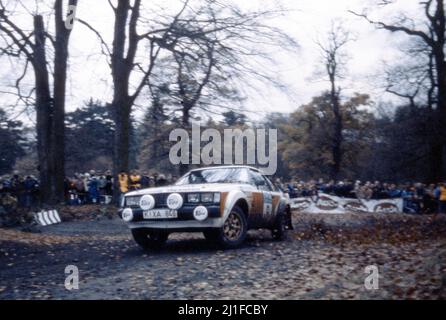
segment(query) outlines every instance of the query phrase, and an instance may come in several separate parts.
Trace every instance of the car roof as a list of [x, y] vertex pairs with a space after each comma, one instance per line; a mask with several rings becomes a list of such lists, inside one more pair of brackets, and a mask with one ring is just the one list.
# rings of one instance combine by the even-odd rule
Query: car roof
[[258, 168], [253, 167], [245, 165], [222, 165], [220, 166], [204, 167], [193, 169], [188, 172], [190, 172], [208, 169], [216, 169], [233, 168], [243, 168], [250, 169], [257, 172], [262, 173]]

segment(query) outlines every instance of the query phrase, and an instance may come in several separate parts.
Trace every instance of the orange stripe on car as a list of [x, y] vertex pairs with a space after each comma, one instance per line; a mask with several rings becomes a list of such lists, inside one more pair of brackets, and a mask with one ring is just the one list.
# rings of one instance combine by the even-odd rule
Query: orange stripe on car
[[252, 195], [252, 205], [250, 214], [263, 214], [263, 193], [259, 192], [253, 192]]
[[228, 192], [222, 192], [220, 196], [220, 216], [223, 217], [224, 215], [225, 204], [228, 194]]

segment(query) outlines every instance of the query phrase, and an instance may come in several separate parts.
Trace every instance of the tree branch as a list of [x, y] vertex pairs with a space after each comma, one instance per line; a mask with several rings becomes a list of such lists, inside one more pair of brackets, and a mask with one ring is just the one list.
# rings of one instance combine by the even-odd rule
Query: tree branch
[[374, 21], [370, 19], [369, 18], [366, 14], [360, 14], [353, 11], [349, 10], [349, 12], [359, 17], [361, 17], [368, 21], [370, 23], [374, 25], [379, 29], [384, 29], [393, 32], [402, 32], [407, 34], [407, 35], [420, 37], [422, 40], [426, 42], [429, 46], [433, 46], [434, 44], [433, 40], [425, 33], [421, 31], [417, 30], [413, 30], [407, 27], [402, 26], [390, 25], [380, 21]]
[[[77, 21], [85, 26], [95, 34], [100, 41], [101, 43], [101, 48], [103, 49], [105, 48], [107, 56], [111, 56], [112, 54], [110, 49], [106, 42], [104, 40], [101, 34], [92, 26], [87, 22], [82, 19], [78, 18], [77, 17]], [[104, 50], [101, 51], [104, 53]]]

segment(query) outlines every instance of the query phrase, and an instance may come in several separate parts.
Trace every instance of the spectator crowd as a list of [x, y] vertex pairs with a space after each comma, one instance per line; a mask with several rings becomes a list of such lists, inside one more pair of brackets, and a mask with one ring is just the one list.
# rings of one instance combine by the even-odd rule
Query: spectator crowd
[[[110, 170], [103, 173], [96, 173], [93, 169], [89, 172], [84, 174], [75, 174], [74, 177], [66, 179], [66, 196], [68, 204], [74, 205], [83, 204], [98, 204], [96, 203], [106, 204], [110, 204], [113, 194], [114, 179]], [[164, 174], [157, 174], [149, 175], [147, 171], [141, 175], [137, 170], [133, 170], [129, 173], [123, 172], [118, 173], [118, 186], [120, 194], [135, 190], [166, 185], [172, 183], [176, 180], [176, 176], [171, 176], [167, 178]]]
[[290, 198], [307, 197], [317, 197], [318, 193], [323, 193], [340, 197], [351, 198], [357, 198], [365, 200], [375, 200], [403, 198], [403, 211], [407, 213], [446, 213], [446, 183], [433, 184], [413, 183], [397, 184], [377, 181], [373, 182], [368, 181], [366, 182], [345, 180], [339, 181], [330, 181], [326, 182], [322, 179], [317, 180], [301, 181], [294, 179], [293, 181], [285, 184], [277, 181], [281, 188], [289, 194]]
[[[345, 180], [339, 181], [324, 181], [323, 179], [306, 181], [300, 181], [296, 179], [288, 183], [282, 183], [278, 178], [275, 183], [292, 198], [303, 197], [317, 197], [318, 193], [323, 193], [348, 198], [358, 198], [366, 200], [374, 199], [379, 200], [384, 199], [403, 198], [403, 207], [405, 213], [446, 213], [446, 183], [435, 184], [411, 183], [399, 184], [376, 181], [372, 182], [366, 182]], [[109, 204], [112, 200], [114, 184], [114, 179], [111, 171], [98, 172], [94, 170], [84, 173], [77, 173], [65, 179], [65, 197], [67, 205], [96, 204]], [[6, 176], [0, 177], [0, 210], [9, 211], [17, 207], [30, 209], [39, 205], [39, 183], [37, 178], [31, 175], [23, 176], [15, 171], [12, 176]], [[167, 185], [174, 183], [178, 177], [174, 175], [140, 173], [133, 169], [130, 173], [122, 172], [118, 174], [117, 185], [121, 194], [134, 190]]]
[[[98, 172], [94, 170], [88, 172], [84, 173], [77, 173], [70, 177], [65, 177], [65, 202], [69, 205], [96, 204], [110, 204], [113, 194], [114, 180], [111, 171]], [[0, 178], [0, 210], [8, 212], [12, 211], [18, 208], [30, 209], [35, 207], [39, 207], [39, 182], [37, 178], [31, 175], [27, 176], [22, 176], [18, 172], [14, 172], [11, 176], [7, 175]], [[177, 177], [173, 175], [167, 177], [163, 174], [154, 174], [150, 175], [146, 172], [140, 175], [135, 169], [128, 174], [122, 171], [118, 176], [118, 186], [121, 194], [129, 191], [152, 187], [167, 185], [176, 181]]]

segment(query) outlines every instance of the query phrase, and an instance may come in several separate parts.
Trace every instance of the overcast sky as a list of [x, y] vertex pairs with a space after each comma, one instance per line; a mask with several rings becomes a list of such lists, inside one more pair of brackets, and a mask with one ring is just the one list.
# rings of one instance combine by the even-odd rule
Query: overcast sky
[[[310, 101], [313, 96], [328, 88], [328, 83], [321, 81], [315, 75], [320, 59], [318, 48], [315, 43], [319, 38], [322, 42], [333, 20], [342, 21], [346, 29], [351, 31], [357, 40], [348, 44], [348, 72], [342, 83], [345, 95], [355, 92], [370, 93], [376, 102], [395, 99], [378, 88], [375, 80], [385, 61], [390, 61], [398, 56], [398, 48], [407, 38], [403, 36], [392, 35], [385, 31], [378, 31], [362, 19], [350, 14], [348, 10], [360, 11], [376, 1], [368, 0], [281, 0], [280, 3], [290, 10], [287, 16], [272, 22], [283, 29], [299, 43], [300, 47], [295, 53], [277, 51], [275, 58], [279, 64], [272, 66], [290, 90], [287, 94], [265, 86], [260, 86], [258, 92], [250, 92], [246, 106], [251, 117], [256, 118], [272, 111], [287, 113], [294, 111], [297, 107]], [[91, 97], [107, 101], [111, 101], [112, 85], [109, 69], [100, 53], [96, 37], [82, 26], [75, 25], [70, 44], [71, 48], [70, 75], [68, 80], [67, 111], [72, 110]], [[113, 25], [112, 14], [106, 0], [79, 0], [78, 16], [88, 21], [103, 33], [106, 39], [110, 39]], [[418, 0], [401, 0], [389, 8], [371, 10], [372, 17], [389, 21], [401, 11], [416, 15]], [[8, 82], [7, 74], [16, 69], [2, 59], [2, 75], [0, 84], [3, 85]], [[259, 8], [277, 1], [273, 0], [251, 0], [244, 2], [244, 6]], [[151, 1], [155, 7], [159, 4], [173, 10], [181, 3], [177, 0]], [[149, 1], [143, 0], [144, 5], [149, 7]], [[0, 94], [0, 98], [6, 102], [6, 97]]]

